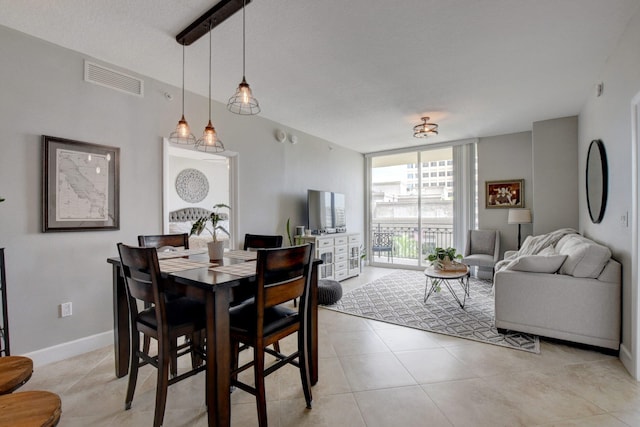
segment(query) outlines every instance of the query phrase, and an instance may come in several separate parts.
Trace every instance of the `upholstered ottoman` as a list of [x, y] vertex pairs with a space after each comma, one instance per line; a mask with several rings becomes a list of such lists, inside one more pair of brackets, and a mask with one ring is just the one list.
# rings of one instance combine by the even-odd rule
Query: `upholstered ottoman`
[[324, 305], [330, 305], [334, 304], [340, 300], [342, 296], [342, 286], [338, 281], [326, 279], [319, 279], [318, 282], [318, 303]]

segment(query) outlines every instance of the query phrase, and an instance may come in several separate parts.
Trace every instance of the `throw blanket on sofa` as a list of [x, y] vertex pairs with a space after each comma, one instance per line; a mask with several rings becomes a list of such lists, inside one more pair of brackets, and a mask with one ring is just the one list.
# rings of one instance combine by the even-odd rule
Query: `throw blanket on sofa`
[[499, 270], [511, 261], [517, 257], [527, 255], [535, 255], [539, 253], [544, 249], [550, 246], [555, 246], [560, 239], [566, 235], [571, 234], [578, 234], [578, 232], [571, 228], [564, 228], [553, 231], [549, 233], [537, 236], [528, 236], [523, 243], [519, 251], [515, 254], [497, 263], [495, 267], [495, 271]]
[[569, 228], [562, 228], [549, 233], [537, 236], [528, 236], [523, 243], [522, 247], [518, 252], [516, 256], [531, 255], [537, 254], [548, 246], [555, 246], [558, 241], [567, 234], [579, 234], [576, 230]]

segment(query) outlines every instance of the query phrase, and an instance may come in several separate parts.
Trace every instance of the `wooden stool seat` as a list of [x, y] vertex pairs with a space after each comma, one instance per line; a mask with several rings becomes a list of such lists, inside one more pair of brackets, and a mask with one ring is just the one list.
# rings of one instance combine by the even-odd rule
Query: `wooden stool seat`
[[30, 379], [33, 371], [33, 361], [29, 358], [21, 356], [8, 356], [4, 357], [0, 357], [0, 395], [10, 393], [17, 389]]
[[25, 427], [48, 427], [57, 425], [61, 415], [61, 401], [59, 395], [45, 391], [25, 391], [0, 396], [0, 426]]

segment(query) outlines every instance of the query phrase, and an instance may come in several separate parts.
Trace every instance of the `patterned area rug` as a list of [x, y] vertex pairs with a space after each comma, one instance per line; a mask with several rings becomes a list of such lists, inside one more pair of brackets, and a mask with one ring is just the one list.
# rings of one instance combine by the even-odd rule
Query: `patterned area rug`
[[[498, 332], [494, 324], [494, 301], [492, 293], [492, 281], [470, 277], [470, 293], [466, 300], [464, 310], [460, 307], [446, 287], [442, 286], [441, 291], [432, 293], [426, 303], [423, 302], [426, 278], [422, 271], [403, 271], [392, 273], [356, 289], [344, 294], [339, 302], [325, 308], [349, 314], [422, 330], [454, 336], [510, 348], [536, 353], [540, 352], [539, 338], [535, 335], [513, 332], [502, 334]], [[458, 295], [462, 296], [462, 288], [456, 283], [451, 283]]]

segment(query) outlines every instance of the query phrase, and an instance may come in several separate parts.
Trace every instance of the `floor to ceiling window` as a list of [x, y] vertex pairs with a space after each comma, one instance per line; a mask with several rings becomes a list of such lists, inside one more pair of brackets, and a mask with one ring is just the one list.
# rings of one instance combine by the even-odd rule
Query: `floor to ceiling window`
[[[371, 155], [368, 156], [369, 196], [368, 235], [370, 263], [380, 265], [396, 265], [406, 267], [422, 267], [426, 265], [425, 257], [433, 247], [456, 247], [462, 252], [460, 233], [456, 228], [467, 227], [469, 217], [474, 215], [465, 213], [476, 208], [466, 200], [475, 200], [467, 196], [475, 187], [473, 180], [466, 177], [475, 175], [474, 171], [465, 171], [461, 175], [459, 168], [476, 164], [467, 160], [468, 156], [474, 155], [475, 150], [464, 149], [459, 146], [441, 146], [429, 149], [423, 147], [414, 151]], [[465, 196], [456, 201], [458, 193]], [[459, 217], [466, 217], [462, 222]]]

